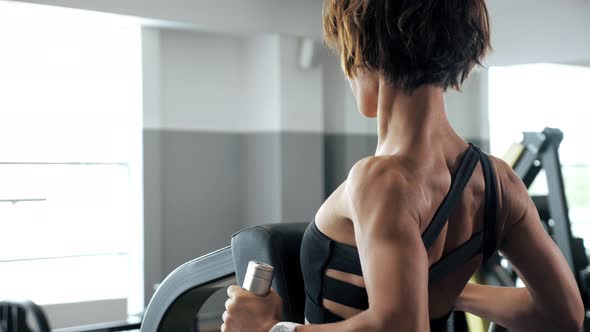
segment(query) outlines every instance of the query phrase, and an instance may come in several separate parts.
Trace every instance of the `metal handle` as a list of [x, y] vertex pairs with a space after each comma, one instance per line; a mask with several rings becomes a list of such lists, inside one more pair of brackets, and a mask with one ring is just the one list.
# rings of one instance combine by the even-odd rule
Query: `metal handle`
[[248, 266], [243, 285], [242, 287], [247, 290], [259, 296], [265, 296], [269, 293], [274, 273], [274, 268], [267, 264], [255, 261], [250, 261]]

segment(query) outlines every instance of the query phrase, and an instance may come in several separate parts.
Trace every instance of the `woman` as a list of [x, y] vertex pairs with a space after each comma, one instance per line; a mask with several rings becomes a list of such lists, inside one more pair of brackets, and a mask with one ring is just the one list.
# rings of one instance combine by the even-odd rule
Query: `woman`
[[[444, 91], [449, 87], [459, 89], [473, 67], [481, 62], [490, 46], [488, 15], [484, 0], [432, 0], [416, 1], [394, 0], [326, 0], [324, 6], [324, 28], [326, 43], [339, 53], [361, 115], [378, 119], [378, 144], [375, 156], [356, 162], [347, 179], [323, 204], [304, 235], [301, 256], [307, 298], [305, 312], [308, 324], [299, 326], [278, 322], [281, 318], [281, 299], [274, 291], [266, 298], [258, 298], [236, 286], [230, 287], [222, 331], [287, 331], [308, 332], [333, 331], [444, 331], [451, 310], [462, 310], [498, 323], [513, 331], [580, 331], [584, 315], [582, 302], [575, 280], [559, 250], [542, 228], [537, 212], [523, 184], [510, 167], [499, 159], [487, 156], [477, 148], [464, 142], [451, 127], [445, 113]], [[467, 283], [471, 276], [495, 250], [500, 250], [514, 265], [527, 288], [497, 288]]]

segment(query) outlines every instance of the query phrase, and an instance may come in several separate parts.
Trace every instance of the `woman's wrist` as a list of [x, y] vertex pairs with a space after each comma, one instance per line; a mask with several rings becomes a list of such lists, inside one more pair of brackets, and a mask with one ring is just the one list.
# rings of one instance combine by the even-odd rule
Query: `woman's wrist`
[[279, 320], [274, 320], [270, 322], [263, 330], [263, 331], [268, 332], [266, 331], [271, 331], [271, 330], [274, 326], [280, 322]]

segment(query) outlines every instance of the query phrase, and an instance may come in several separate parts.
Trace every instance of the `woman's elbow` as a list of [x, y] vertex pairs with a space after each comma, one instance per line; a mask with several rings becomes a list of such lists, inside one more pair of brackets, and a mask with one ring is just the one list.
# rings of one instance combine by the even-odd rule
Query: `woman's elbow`
[[[550, 319], [553, 324], [560, 325], [555, 327], [560, 331], [569, 332], [577, 332], [581, 331], [583, 327], [586, 314], [582, 300], [577, 293], [573, 298], [566, 310], [562, 311], [560, 314], [556, 314]], [[558, 312], [556, 309], [556, 313]]]
[[581, 302], [577, 309], [572, 311], [572, 315], [571, 316], [566, 323], [568, 329], [563, 331], [573, 331], [577, 332], [582, 330], [586, 316], [586, 313], [584, 308]]
[[573, 302], [569, 311], [571, 315], [568, 315], [568, 319], [564, 322], [568, 329], [563, 331], [575, 331], [577, 332], [582, 330], [586, 316], [584, 305], [580, 294], [577, 291], [573, 297]]
[[581, 315], [577, 315], [567, 319], [561, 318], [560, 322], [559, 331], [568, 332], [578, 332], [582, 330], [584, 322], [584, 318], [585, 314], [584, 313]]

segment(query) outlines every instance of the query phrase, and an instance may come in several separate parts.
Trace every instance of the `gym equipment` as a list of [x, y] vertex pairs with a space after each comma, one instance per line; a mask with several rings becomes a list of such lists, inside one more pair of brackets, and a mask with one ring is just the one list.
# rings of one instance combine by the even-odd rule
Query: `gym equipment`
[[[547, 196], [533, 196], [532, 199], [538, 210], [544, 227], [560, 249], [575, 277], [587, 311], [590, 309], [590, 268], [583, 240], [572, 235], [567, 202], [565, 194], [563, 178], [558, 150], [563, 138], [563, 134], [559, 129], [551, 128], [546, 128], [541, 132], [525, 132], [522, 143], [513, 145], [510, 149], [506, 160], [510, 164], [528, 189], [540, 173], [544, 169], [547, 182], [548, 192]], [[502, 286], [515, 286], [517, 277], [507, 261], [499, 255], [495, 255], [482, 269], [484, 283]], [[492, 323], [491, 331], [498, 332], [507, 330]], [[587, 314], [584, 331], [590, 332], [589, 319]]]
[[[45, 315], [40, 307], [31, 301], [0, 301], [0, 332], [49, 332], [50, 330], [49, 324]], [[32, 323], [32, 327], [29, 323]]]
[[102, 323], [57, 329], [50, 329], [50, 325], [43, 309], [32, 301], [24, 300], [26, 301], [0, 301], [0, 332], [99, 332], [130, 331], [139, 329], [140, 325], [141, 319], [137, 317], [128, 319], [127, 321]]
[[274, 267], [273, 287], [283, 299], [283, 320], [303, 323], [304, 292], [299, 260], [299, 249], [303, 232], [309, 223], [281, 223], [248, 228], [233, 235], [229, 246], [184, 264], [171, 273], [161, 284], [152, 298], [146, 310], [140, 332], [190, 331], [195, 329], [196, 315], [203, 304], [214, 292], [231, 284], [244, 284], [247, 265], [252, 260], [266, 262]]

